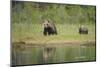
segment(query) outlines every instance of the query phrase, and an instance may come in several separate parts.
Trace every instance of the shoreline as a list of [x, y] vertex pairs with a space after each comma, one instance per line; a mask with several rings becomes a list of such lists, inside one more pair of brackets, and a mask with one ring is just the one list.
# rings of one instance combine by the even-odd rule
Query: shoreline
[[29, 47], [35, 46], [39, 46], [44, 47], [48, 46], [52, 47], [57, 46], [72, 46], [76, 45], [79, 46], [77, 45], [81, 46], [79, 45], [88, 46], [93, 45], [91, 46], [96, 45], [96, 41], [95, 40], [87, 41], [79, 41], [75, 40], [77, 41], [73, 40], [75, 41], [53, 41], [47, 42], [43, 42], [29, 41], [22, 41], [16, 42], [12, 42], [12, 45], [16, 44], [14, 45], [25, 46], [31, 46]]

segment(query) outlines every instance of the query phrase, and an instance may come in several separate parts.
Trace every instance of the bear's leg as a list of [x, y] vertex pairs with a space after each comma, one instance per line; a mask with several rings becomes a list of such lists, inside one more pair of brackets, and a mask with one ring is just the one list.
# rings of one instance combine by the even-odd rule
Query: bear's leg
[[43, 34], [46, 36], [48, 32], [46, 28], [44, 28]]
[[79, 29], [79, 34], [81, 34], [81, 29]]
[[51, 27], [48, 27], [47, 30], [48, 35], [51, 35]]

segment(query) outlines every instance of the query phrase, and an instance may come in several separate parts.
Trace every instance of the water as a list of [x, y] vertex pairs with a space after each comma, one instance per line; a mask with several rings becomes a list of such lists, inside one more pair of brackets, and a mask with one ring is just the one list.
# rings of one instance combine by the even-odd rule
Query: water
[[67, 46], [51, 46], [53, 47], [49, 46], [29, 46], [28, 44], [26, 45], [20, 44], [16, 46], [13, 46], [12, 53], [12, 64], [15, 65], [23, 65], [38, 64], [42, 64], [55, 63], [70, 62], [85, 61], [94, 61], [96, 58], [95, 44], [84, 44], [80, 45], [70, 44], [72, 45], [68, 44]]

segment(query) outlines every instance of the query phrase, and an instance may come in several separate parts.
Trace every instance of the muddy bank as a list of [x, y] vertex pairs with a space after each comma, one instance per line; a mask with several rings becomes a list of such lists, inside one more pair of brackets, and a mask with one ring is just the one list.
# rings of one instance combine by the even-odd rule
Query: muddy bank
[[12, 42], [13, 47], [14, 46], [17, 45], [17, 47], [22, 46], [30, 47], [35, 46], [39, 46], [43, 47], [50, 46], [48, 47], [61, 46], [71, 46], [76, 45], [89, 46], [95, 46], [96, 44], [96, 42], [94, 41], [57, 41], [45, 42], [41, 42], [41, 43], [33, 41], [21, 41], [17, 42]]

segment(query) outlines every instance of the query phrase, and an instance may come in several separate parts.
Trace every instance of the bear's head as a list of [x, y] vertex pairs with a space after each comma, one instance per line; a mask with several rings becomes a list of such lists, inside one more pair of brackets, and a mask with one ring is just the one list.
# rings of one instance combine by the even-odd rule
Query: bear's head
[[48, 20], [44, 20], [43, 26], [45, 27], [43, 28], [47, 28], [51, 26], [50, 22]]

